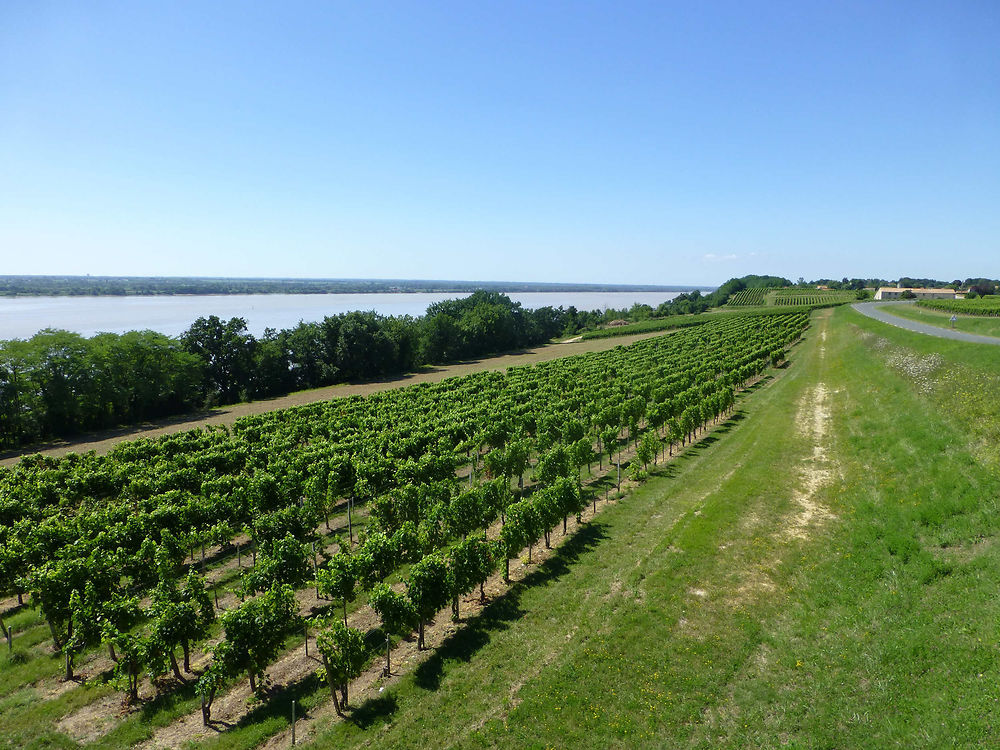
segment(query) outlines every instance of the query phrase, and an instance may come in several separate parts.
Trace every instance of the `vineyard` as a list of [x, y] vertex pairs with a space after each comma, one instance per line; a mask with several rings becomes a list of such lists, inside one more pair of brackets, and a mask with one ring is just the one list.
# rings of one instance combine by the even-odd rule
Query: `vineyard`
[[920, 300], [916, 303], [921, 307], [948, 312], [967, 315], [993, 317], [1000, 316], [1000, 297], [991, 296], [982, 298], [959, 300]]
[[[580, 339], [589, 340], [672, 330], [696, 326], [709, 322], [735, 316], [744, 318], [762, 315], [771, 316], [776, 312], [773, 308], [765, 307], [756, 309], [743, 309], [736, 311], [720, 308], [714, 311], [689, 315], [681, 315], [650, 319], [612, 328], [605, 328], [585, 332]], [[793, 307], [786, 307], [780, 312], [787, 313], [809, 313], [812, 307], [804, 304]]]
[[507, 578], [510, 562], [537, 544], [549, 545], [551, 532], [597, 499], [580, 480], [595, 465], [620, 486], [624, 453], [627, 475], [640, 482], [647, 467], [733, 408], [735, 393], [781, 360], [809, 323], [805, 311], [723, 317], [625, 347], [537, 364], [243, 418], [231, 430], [209, 429], [122, 444], [105, 456], [32, 457], [0, 473], [0, 595], [11, 597], [0, 610], [0, 628], [11, 653], [0, 684], [0, 699], [14, 690], [61, 673], [71, 693], [81, 663], [119, 689], [128, 717], [105, 728], [145, 739], [153, 729], [190, 710], [205, 725], [237, 719], [246, 715], [246, 705], [232, 698], [245, 685], [262, 700], [272, 694], [266, 675], [312, 643], [315, 663], [288, 678], [301, 683], [319, 673], [338, 714], [350, 701], [349, 686], [374, 659], [385, 659], [385, 673], [392, 673], [392, 643], [413, 630], [422, 649], [425, 627], [445, 610], [458, 617], [461, 599], [477, 591], [498, 569]]
[[789, 288], [771, 289], [760, 287], [738, 291], [727, 302], [728, 307], [773, 306], [786, 307], [815, 307], [846, 303], [857, 300], [857, 292], [845, 290], [823, 290], [808, 288]]
[[856, 301], [857, 297], [855, 291], [837, 290], [795, 289], [779, 289], [771, 292], [768, 296], [768, 303], [775, 306], [796, 306], [800, 305], [817, 306], [843, 303]]
[[755, 306], [760, 306], [765, 304], [765, 297], [768, 290], [759, 286], [758, 288], [744, 289], [737, 292], [730, 298], [727, 304], [734, 307]]

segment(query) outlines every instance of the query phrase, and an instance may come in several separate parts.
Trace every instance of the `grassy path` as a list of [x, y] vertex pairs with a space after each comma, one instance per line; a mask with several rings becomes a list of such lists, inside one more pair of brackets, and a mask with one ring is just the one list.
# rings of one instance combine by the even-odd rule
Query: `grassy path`
[[343, 384], [292, 393], [288, 395], [222, 407], [205, 412], [171, 418], [152, 423], [89, 434], [74, 440], [58, 442], [0, 453], [0, 466], [9, 466], [17, 463], [23, 455], [38, 453], [55, 456], [92, 451], [105, 454], [122, 441], [143, 437], [152, 438], [210, 425], [231, 425], [241, 417], [338, 398], [400, 388], [417, 383], [436, 382], [481, 371], [502, 371], [509, 367], [529, 365], [582, 353], [604, 351], [654, 336], [664, 335], [673, 331], [656, 331], [647, 333], [592, 340], [575, 339], [564, 343], [554, 343], [520, 351], [447, 365], [426, 367], [417, 372], [371, 382]]
[[[316, 747], [777, 747], [994, 746], [1000, 733], [998, 648], [1000, 545], [996, 545], [1000, 480], [979, 438], [990, 431], [953, 415], [952, 400], [990, 388], [1000, 371], [997, 355], [884, 327], [843, 307], [810, 331], [787, 375], [746, 399], [741, 427], [713, 438], [604, 513], [513, 591], [448, 640], [428, 662], [323, 734]], [[1000, 415], [989, 411], [978, 420], [996, 425]]]

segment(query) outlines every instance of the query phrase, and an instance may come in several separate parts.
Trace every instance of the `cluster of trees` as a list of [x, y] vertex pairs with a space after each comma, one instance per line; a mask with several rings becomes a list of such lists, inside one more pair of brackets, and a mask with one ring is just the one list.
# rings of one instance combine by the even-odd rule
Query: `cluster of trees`
[[955, 288], [960, 289], [968, 289], [969, 293], [966, 298], [984, 297], [985, 296], [996, 295], [1000, 286], [1000, 280], [994, 280], [981, 278], [975, 279], [966, 279], [962, 285], [955, 284]]
[[827, 279], [820, 279], [807, 282], [803, 279], [798, 279], [798, 286], [813, 287], [821, 285], [834, 289], [845, 290], [858, 290], [899, 285], [903, 287], [920, 288], [948, 288], [970, 290], [973, 296], [981, 296], [995, 294], [997, 289], [1000, 284], [1000, 280], [981, 278], [954, 279], [950, 282], [936, 279], [924, 278], [902, 277], [895, 281], [873, 278], [863, 279], [845, 277], [841, 280]]
[[[210, 543], [228, 550], [249, 540], [251, 556], [236, 548], [242, 604], [218, 616], [224, 633], [198, 683], [206, 722], [219, 689], [245, 674], [254, 688], [292, 633], [303, 632], [293, 590], [314, 583], [345, 617], [328, 616], [313, 623], [330, 690], [346, 702], [347, 684], [367, 658], [362, 635], [346, 626], [346, 603], [365, 590], [386, 635], [423, 624], [450, 601], [456, 614], [461, 596], [473, 591], [508, 560], [547, 536], [558, 521], [580, 510], [579, 470], [632, 442], [643, 465], [732, 407], [734, 391], [780, 359], [808, 322], [799, 312], [749, 318], [726, 316], [672, 336], [641, 341], [631, 347], [425, 385], [264, 414], [239, 420], [232, 430], [196, 430], [159, 439], [123, 443], [106, 456], [31, 457], [0, 473], [0, 595], [29, 593], [44, 616], [72, 674], [73, 659], [88, 648], [106, 644], [124, 689], [134, 698], [141, 675], [183, 677], [192, 644], [204, 643], [218, 613], [203, 579], [182, 567], [185, 556]], [[351, 532], [332, 556], [316, 551], [319, 529], [346, 497], [365, 503], [370, 511], [366, 533], [356, 546]], [[408, 562], [404, 593], [385, 586], [386, 577]], [[538, 482], [531, 493], [514, 493], [511, 485], [528, 471]], [[504, 525], [498, 539], [484, 533], [498, 516]]]
[[637, 303], [627, 308], [586, 311], [570, 306], [566, 311], [566, 324], [562, 334], [568, 336], [580, 332], [591, 331], [605, 326], [613, 321], [624, 320], [631, 323], [677, 315], [693, 314], [703, 312], [715, 304], [711, 295], [703, 295], [700, 289], [682, 293], [673, 299], [664, 302], [656, 307], [643, 303]]
[[44, 330], [26, 341], [16, 340], [0, 342], [0, 447], [14, 447], [47, 437], [69, 435], [84, 430], [140, 421], [188, 411], [201, 403], [204, 381], [204, 363], [178, 340], [152, 331], [135, 331], [122, 334], [100, 334], [89, 339], [68, 331]]
[[[981, 296], [994, 294], [1000, 281], [986, 278], [979, 278], [955, 279], [949, 282], [934, 279], [902, 277], [896, 283], [903, 287], [922, 288], [949, 288], [972, 291], [972, 296]], [[883, 283], [879, 285], [885, 286], [890, 284]]]
[[850, 278], [844, 277], [840, 280], [830, 279], [819, 279], [807, 282], [800, 278], [796, 286], [811, 288], [819, 286], [825, 286], [834, 290], [859, 291], [868, 288], [876, 288], [887, 285], [887, 281], [880, 279], [872, 279]]

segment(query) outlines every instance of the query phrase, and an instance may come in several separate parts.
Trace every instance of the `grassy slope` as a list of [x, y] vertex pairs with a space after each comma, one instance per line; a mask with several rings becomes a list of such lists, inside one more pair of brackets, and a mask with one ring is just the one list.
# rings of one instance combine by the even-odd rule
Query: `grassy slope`
[[[742, 425], [700, 449], [599, 517], [588, 530], [453, 640], [417, 671], [322, 737], [321, 746], [591, 747], [702, 746], [982, 746], [996, 743], [998, 680], [996, 634], [1000, 564], [995, 507], [1000, 485], [989, 461], [989, 435], [1000, 415], [987, 410], [965, 424], [954, 416], [956, 400], [974, 397], [1000, 370], [996, 352], [890, 329], [842, 307], [833, 313], [821, 358], [816, 327], [784, 377], [748, 398]], [[813, 448], [794, 427], [820, 382], [826, 387], [831, 412], [826, 450], [833, 463], [829, 481], [811, 499], [836, 517], [805, 522], [797, 499]], [[936, 349], [947, 366], [923, 373], [917, 365]]]
[[[894, 305], [883, 308], [887, 312], [894, 315], [928, 324], [946, 328], [952, 328], [950, 320], [952, 313], [925, 308], [914, 305]], [[1000, 336], [1000, 318], [995, 318], [978, 316], [956, 315], [957, 319], [954, 326], [956, 330], [983, 335]]]

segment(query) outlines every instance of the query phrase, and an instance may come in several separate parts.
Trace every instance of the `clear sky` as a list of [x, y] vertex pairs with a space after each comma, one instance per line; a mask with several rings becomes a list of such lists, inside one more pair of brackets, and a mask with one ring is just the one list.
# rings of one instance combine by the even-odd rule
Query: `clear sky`
[[245, 2], [35, 2], [0, 2], [0, 273], [414, 278], [710, 284], [751, 272], [807, 277], [1000, 276], [1000, 3], [996, 0], [785, 2]]

